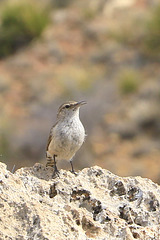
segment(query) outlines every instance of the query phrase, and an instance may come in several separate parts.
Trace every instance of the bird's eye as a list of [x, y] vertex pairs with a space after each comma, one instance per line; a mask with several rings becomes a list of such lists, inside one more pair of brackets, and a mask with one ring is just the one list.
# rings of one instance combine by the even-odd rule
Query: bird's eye
[[65, 108], [69, 108], [69, 105], [66, 105]]

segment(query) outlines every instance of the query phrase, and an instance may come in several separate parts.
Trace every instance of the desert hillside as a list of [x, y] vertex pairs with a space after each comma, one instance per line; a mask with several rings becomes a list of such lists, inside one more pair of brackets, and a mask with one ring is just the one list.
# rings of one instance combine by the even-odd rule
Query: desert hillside
[[[63, 1], [54, 0], [42, 1], [35, 1], [30, 11], [26, 10], [26, 6], [22, 6], [22, 10], [12, 10], [20, 1], [12, 2], [12, 7], [6, 6], [7, 1], [3, 0], [0, 4], [0, 103], [1, 110], [0, 119], [0, 160], [7, 164], [9, 170], [27, 166], [32, 167], [36, 161], [45, 164], [45, 149], [48, 136], [51, 127], [56, 120], [57, 109], [64, 102], [70, 100], [84, 100], [88, 103], [81, 109], [80, 117], [85, 127], [87, 136], [84, 144], [74, 158], [74, 164], [77, 170], [96, 165], [100, 166], [121, 176], [140, 176], [149, 178], [160, 184], [160, 77], [160, 42], [159, 38], [160, 26], [160, 10], [159, 1], [141, 0], [128, 0], [120, 1], [112, 0], [106, 1], [102, 0], [76, 1], [69, 0]], [[59, 168], [68, 169], [69, 165], [66, 161], [58, 163]], [[25, 35], [20, 34], [26, 29]], [[14, 38], [10, 36], [14, 31]], [[36, 13], [40, 6], [41, 11]], [[22, 19], [25, 25], [21, 25]]]

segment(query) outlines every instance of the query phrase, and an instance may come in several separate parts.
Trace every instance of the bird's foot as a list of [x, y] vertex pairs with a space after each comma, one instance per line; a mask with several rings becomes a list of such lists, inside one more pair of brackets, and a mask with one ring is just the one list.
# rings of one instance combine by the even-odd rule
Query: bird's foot
[[60, 172], [55, 164], [54, 169], [53, 173], [52, 178], [56, 178], [58, 176], [59, 177]]
[[76, 176], [79, 174], [75, 172], [73, 168], [72, 170], [69, 171]]
[[71, 164], [71, 168], [70, 172], [77, 176], [78, 175], [74, 170], [73, 164], [71, 159], [70, 164]]

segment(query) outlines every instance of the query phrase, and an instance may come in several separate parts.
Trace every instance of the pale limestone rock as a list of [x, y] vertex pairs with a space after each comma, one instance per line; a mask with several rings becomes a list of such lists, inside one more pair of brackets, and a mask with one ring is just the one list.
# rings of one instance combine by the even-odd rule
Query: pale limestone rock
[[52, 172], [52, 168], [46, 168], [40, 164], [36, 164], [30, 168], [22, 168], [18, 170], [13, 174], [6, 170], [5, 164], [0, 163], [0, 239], [10, 240], [14, 239], [19, 240], [23, 239], [30, 240], [63, 240], [65, 239], [70, 240], [74, 239], [83, 240], [95, 239], [99, 240], [116, 239], [122, 239], [126, 240], [137, 239], [143, 239], [147, 240], [152, 239], [160, 239], [160, 187], [148, 179], [144, 179], [140, 177], [129, 177], [125, 178], [117, 176], [108, 171], [96, 166], [79, 171], [77, 176], [64, 170], [60, 170], [60, 176], [54, 179], [51, 178]]

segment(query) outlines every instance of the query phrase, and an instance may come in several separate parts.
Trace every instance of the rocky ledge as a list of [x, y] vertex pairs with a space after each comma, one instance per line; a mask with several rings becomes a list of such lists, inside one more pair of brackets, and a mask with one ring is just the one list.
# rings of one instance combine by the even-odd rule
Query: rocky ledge
[[18, 170], [13, 174], [6, 169], [6, 165], [2, 163], [0, 165], [0, 239], [13, 239], [20, 240], [24, 239], [45, 240], [62, 240], [66, 239], [69, 240], [76, 239], [83, 240], [96, 239], [100, 240], [109, 239], [143, 239], [147, 240], [154, 239], [160, 239], [160, 186], [154, 183], [150, 180], [139, 177], [119, 177], [106, 170], [96, 166], [84, 169], [75, 175], [68, 171], [61, 170], [58, 178], [52, 179], [52, 168], [47, 168], [40, 164], [36, 164], [30, 168], [22, 168]]

